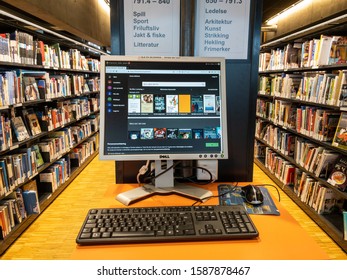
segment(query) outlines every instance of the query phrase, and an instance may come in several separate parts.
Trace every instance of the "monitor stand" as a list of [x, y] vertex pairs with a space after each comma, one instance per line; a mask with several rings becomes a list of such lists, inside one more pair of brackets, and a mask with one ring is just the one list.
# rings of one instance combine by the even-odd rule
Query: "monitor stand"
[[164, 173], [159, 176], [155, 178], [155, 186], [150, 184], [145, 184], [144, 186], [140, 187], [118, 194], [116, 198], [117, 200], [127, 206], [133, 202], [144, 198], [151, 195], [160, 194], [170, 194], [172, 193], [190, 197], [196, 200], [204, 201], [213, 196], [212, 192], [201, 188], [189, 185], [178, 183], [174, 183], [174, 174], [173, 161], [171, 160], [166, 161], [156, 160], [155, 163], [155, 176], [161, 173]]

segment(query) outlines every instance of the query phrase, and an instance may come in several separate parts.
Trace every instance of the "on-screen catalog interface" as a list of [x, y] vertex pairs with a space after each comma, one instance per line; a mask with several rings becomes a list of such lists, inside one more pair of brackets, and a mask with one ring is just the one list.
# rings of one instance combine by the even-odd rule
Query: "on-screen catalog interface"
[[201, 157], [214, 157], [213, 153], [221, 152], [220, 90], [220, 63], [180, 62], [105, 61], [105, 142], [104, 150], [105, 155], [124, 154], [166, 154], [201, 153]]

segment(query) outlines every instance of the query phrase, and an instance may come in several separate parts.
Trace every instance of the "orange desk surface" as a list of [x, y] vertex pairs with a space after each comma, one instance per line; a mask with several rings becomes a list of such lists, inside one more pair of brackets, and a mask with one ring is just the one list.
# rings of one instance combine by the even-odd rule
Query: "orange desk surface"
[[[324, 259], [328, 259], [328, 256], [308, 234], [281, 205], [275, 198], [273, 198], [280, 212], [280, 216], [262, 215], [250, 215], [255, 224], [259, 232], [259, 238], [252, 240], [244, 240], [201, 242], [158, 243], [114, 245], [81, 246], [76, 244], [76, 248], [71, 257], [76, 260], [83, 260], [87, 259], [94, 260], [201, 260], [303, 260], [308, 259], [313, 260]], [[179, 205], [192, 205], [193, 200], [175, 195], [162, 196], [156, 195], [135, 203], [131, 206], [135, 207]], [[104, 196], [104, 200], [96, 203], [98, 207], [126, 207], [114, 199], [118, 193], [131, 189], [135, 185], [127, 185], [113, 185], [109, 187]], [[213, 198], [203, 204], [208, 205], [218, 204], [218, 198]], [[217, 185], [213, 185], [208, 188], [216, 194]], [[83, 221], [85, 217], [81, 217], [81, 226]]]

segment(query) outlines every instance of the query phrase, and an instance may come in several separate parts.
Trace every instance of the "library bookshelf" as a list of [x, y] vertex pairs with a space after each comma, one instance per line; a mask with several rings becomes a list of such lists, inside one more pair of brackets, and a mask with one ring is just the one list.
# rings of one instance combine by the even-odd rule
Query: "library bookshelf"
[[337, 144], [337, 138], [346, 110], [345, 97], [347, 86], [347, 64], [346, 60], [347, 40], [347, 31], [346, 18], [338, 18], [339, 23], [333, 27], [327, 25], [325, 30], [318, 28], [296, 36], [287, 36], [285, 40], [277, 40], [273, 43], [264, 44], [261, 51], [259, 65], [259, 83], [256, 112], [255, 151], [255, 163], [269, 176], [347, 253], [347, 242], [344, 230], [343, 212], [347, 209], [347, 191], [344, 183], [332, 180], [337, 170], [342, 177], [346, 174], [341, 164], [347, 156], [347, 151], [345, 147]]
[[88, 46], [73, 40], [63, 39], [54, 32], [37, 32], [37, 24], [30, 28], [26, 19], [25, 24], [15, 20], [7, 13], [1, 13], [1, 21], [0, 47], [1, 51], [0, 58], [0, 254], [3, 254], [6, 250], [33, 222], [88, 164], [98, 154], [99, 132], [99, 57], [101, 53]]

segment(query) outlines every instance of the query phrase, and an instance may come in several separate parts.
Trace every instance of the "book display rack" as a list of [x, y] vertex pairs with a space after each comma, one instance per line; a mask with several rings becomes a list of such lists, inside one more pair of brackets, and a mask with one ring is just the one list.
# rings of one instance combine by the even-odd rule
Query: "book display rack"
[[276, 44], [262, 46], [259, 64], [259, 86], [256, 113], [255, 154], [255, 163], [281, 187], [343, 250], [347, 252], [347, 240], [343, 233], [343, 213], [347, 206], [347, 140], [344, 136], [347, 129], [346, 117], [347, 79], [347, 29], [346, 18], [340, 20], [338, 25], [326, 25], [326, 29], [320, 28], [316, 31], [313, 27], [310, 33], [290, 38], [286, 40], [277, 40]]
[[97, 154], [99, 139], [99, 57], [101, 53], [91, 48], [72, 42], [42, 31], [35, 32], [38, 25], [28, 26], [27, 21], [23, 24], [1, 13], [2, 22], [0, 26], [0, 255], [4, 252], [16, 239], [69, 184]]

